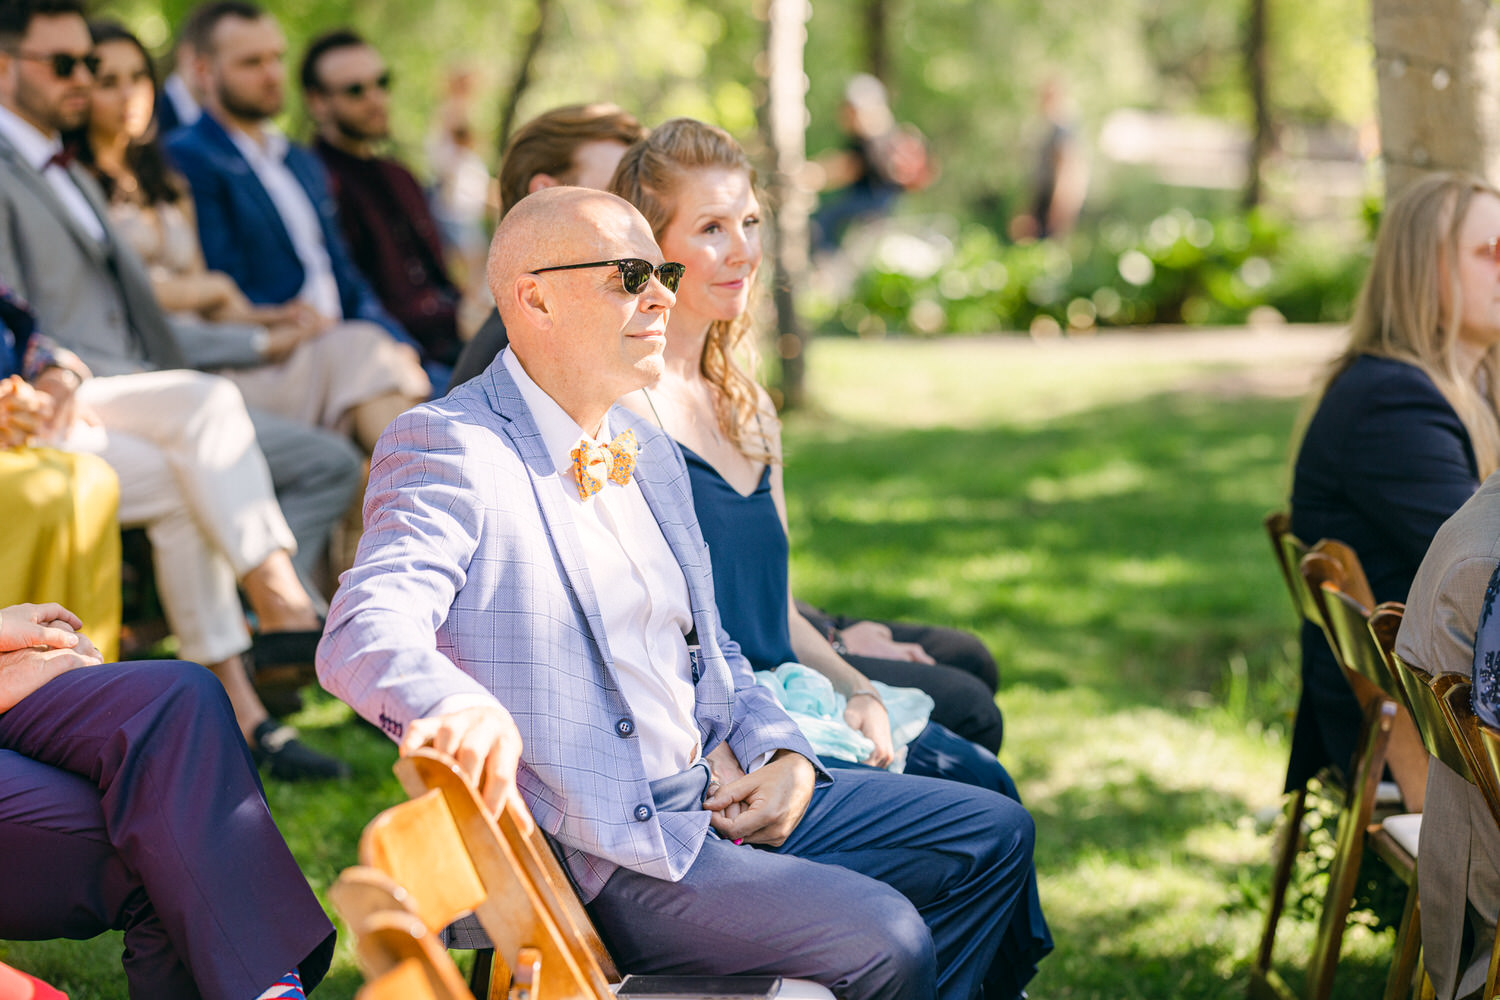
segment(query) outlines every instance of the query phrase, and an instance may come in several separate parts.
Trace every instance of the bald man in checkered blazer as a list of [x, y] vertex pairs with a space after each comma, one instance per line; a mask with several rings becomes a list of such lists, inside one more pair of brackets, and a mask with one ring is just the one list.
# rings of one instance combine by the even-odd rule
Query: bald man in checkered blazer
[[[665, 264], [644, 219], [626, 202], [602, 192], [556, 187], [524, 199], [504, 220], [491, 251], [489, 275], [512, 345], [470, 384], [396, 418], [375, 450], [357, 560], [333, 602], [317, 665], [323, 684], [407, 747], [429, 742], [455, 755], [492, 805], [517, 794], [554, 842], [616, 961], [624, 971], [785, 975], [819, 981], [841, 996], [958, 1000], [1018, 996], [1031, 970], [1007, 952], [1007, 936], [1029, 873], [1032, 822], [1018, 802], [970, 786], [873, 770], [827, 773], [796, 726], [764, 690], [718, 622], [707, 547], [695, 520], [683, 458], [665, 434], [612, 402], [659, 379], [676, 274]], [[595, 453], [611, 475], [586, 489]], [[461, 926], [455, 944], [481, 943]]]

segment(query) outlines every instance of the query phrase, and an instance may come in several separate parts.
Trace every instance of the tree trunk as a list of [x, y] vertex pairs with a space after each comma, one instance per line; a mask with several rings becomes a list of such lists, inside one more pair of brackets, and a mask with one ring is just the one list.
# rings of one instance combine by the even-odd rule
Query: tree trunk
[[1250, 147], [1246, 186], [1243, 200], [1246, 208], [1256, 208], [1263, 200], [1263, 170], [1273, 147], [1274, 137], [1268, 89], [1268, 0], [1250, 0], [1249, 22], [1246, 38], [1246, 66], [1254, 117], [1252, 142]]
[[1465, 170], [1497, 182], [1500, 177], [1500, 43], [1497, 39], [1495, 10], [1487, 0], [1372, 0], [1372, 36], [1376, 53], [1382, 157], [1385, 165], [1387, 202], [1414, 179], [1432, 170]]
[[527, 38], [524, 50], [518, 64], [515, 76], [499, 118], [498, 145], [502, 154], [511, 133], [519, 104], [529, 86], [536, 60], [544, 40], [552, 9], [552, 0], [535, 0], [536, 21]]
[[773, 274], [773, 300], [776, 317], [775, 351], [781, 362], [780, 406], [792, 409], [804, 403], [805, 352], [809, 338], [795, 309], [809, 257], [808, 218], [814, 197], [801, 183], [806, 161], [806, 83], [804, 55], [807, 36], [806, 23], [810, 11], [808, 0], [770, 0], [767, 11], [767, 98], [761, 122], [774, 159], [768, 194], [775, 210], [772, 254]]
[[891, 0], [865, 0], [863, 8], [866, 58], [866, 71], [889, 86], [890, 82], [890, 57], [888, 24], [890, 19]]

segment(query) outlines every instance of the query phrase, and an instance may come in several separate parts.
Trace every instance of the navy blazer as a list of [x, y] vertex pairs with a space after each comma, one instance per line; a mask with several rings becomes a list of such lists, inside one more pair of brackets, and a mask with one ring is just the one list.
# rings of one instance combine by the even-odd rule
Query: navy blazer
[[[1378, 601], [1405, 601], [1418, 567], [1439, 527], [1479, 488], [1479, 476], [1472, 445], [1463, 423], [1429, 377], [1413, 365], [1388, 358], [1361, 356], [1329, 386], [1308, 427], [1297, 457], [1291, 501], [1293, 532], [1309, 546], [1324, 538], [1340, 540], [1356, 551]], [[1305, 624], [1302, 636], [1303, 689], [1287, 784], [1293, 788], [1329, 762], [1345, 768], [1353, 752], [1362, 715], [1319, 629]]]
[[[205, 262], [210, 269], [228, 273], [252, 302], [277, 306], [296, 298], [305, 283], [305, 270], [275, 204], [234, 142], [213, 115], [205, 111], [194, 124], [174, 130], [165, 141], [168, 155], [191, 187]], [[420, 346], [385, 309], [353, 262], [343, 240], [323, 165], [312, 152], [292, 142], [284, 162], [306, 192], [318, 215], [322, 234], [339, 291], [344, 319], [376, 322], [401, 341], [421, 351]]]

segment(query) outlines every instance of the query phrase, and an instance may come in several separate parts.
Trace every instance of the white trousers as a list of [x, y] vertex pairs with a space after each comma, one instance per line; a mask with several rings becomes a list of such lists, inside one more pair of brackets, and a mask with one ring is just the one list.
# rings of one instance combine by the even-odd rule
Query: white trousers
[[120, 482], [120, 522], [127, 526], [144, 525], [152, 546], [158, 590], [169, 625], [179, 638], [181, 658], [212, 665], [244, 651], [251, 645], [237, 591], [238, 580], [278, 550], [296, 551], [296, 542], [274, 495], [271, 475], [239, 391], [225, 379], [184, 369], [89, 379], [78, 390], [77, 400], [97, 413], [104, 427], [78, 430], [69, 443], [100, 455], [113, 467]]

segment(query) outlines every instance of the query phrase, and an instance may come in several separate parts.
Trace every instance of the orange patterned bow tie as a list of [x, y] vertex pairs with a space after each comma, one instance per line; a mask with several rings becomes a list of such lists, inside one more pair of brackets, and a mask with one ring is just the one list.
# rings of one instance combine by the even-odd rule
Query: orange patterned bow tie
[[622, 486], [628, 484], [634, 469], [638, 447], [633, 430], [627, 429], [616, 436], [607, 446], [585, 438], [570, 452], [580, 499], [587, 499], [600, 491], [606, 479]]

